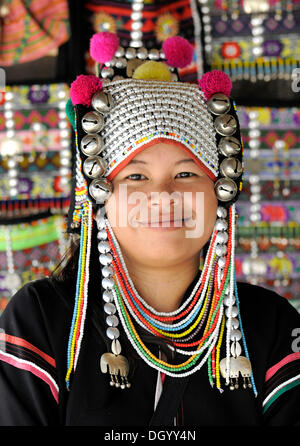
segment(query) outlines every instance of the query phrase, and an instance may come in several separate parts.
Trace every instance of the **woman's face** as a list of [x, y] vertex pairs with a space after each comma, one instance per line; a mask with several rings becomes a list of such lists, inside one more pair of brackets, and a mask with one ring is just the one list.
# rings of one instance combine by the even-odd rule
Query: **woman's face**
[[187, 260], [199, 255], [201, 248], [205, 245], [212, 233], [216, 219], [217, 201], [214, 190], [214, 183], [201, 168], [189, 156], [179, 145], [159, 142], [139, 152], [113, 179], [113, 193], [106, 203], [106, 213], [123, 253], [125, 259], [142, 264], [162, 267]]

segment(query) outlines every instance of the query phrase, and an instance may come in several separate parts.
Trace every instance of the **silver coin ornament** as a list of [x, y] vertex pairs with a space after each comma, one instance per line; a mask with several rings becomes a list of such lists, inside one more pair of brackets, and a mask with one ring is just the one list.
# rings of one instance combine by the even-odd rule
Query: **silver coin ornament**
[[104, 178], [100, 178], [92, 181], [89, 187], [89, 192], [92, 198], [98, 203], [103, 203], [108, 199], [111, 194], [113, 190], [112, 183], [107, 180]]
[[225, 94], [221, 93], [217, 93], [210, 97], [210, 98], [207, 103], [208, 110], [212, 113], [216, 115], [221, 115], [226, 113], [230, 110], [231, 106], [230, 100]]
[[114, 102], [111, 94], [109, 93], [105, 93], [104, 91], [100, 91], [93, 96], [92, 101], [92, 107], [97, 111], [104, 114], [109, 113], [112, 108], [114, 104]]
[[82, 126], [83, 130], [87, 133], [97, 133], [101, 131], [104, 126], [104, 116], [95, 111], [90, 111], [83, 116], [82, 121]]
[[235, 156], [239, 154], [241, 150], [241, 145], [240, 141], [236, 138], [231, 136], [227, 136], [220, 139], [218, 146], [219, 152], [223, 155], [227, 157]]
[[223, 160], [220, 165], [220, 172], [222, 176], [236, 179], [237, 178], [241, 176], [242, 172], [242, 166], [241, 162], [237, 158], [231, 157], [230, 157]]
[[82, 152], [87, 156], [95, 156], [99, 154], [102, 150], [104, 146], [104, 144], [103, 140], [99, 135], [95, 133], [96, 134], [88, 134], [86, 135], [82, 138], [80, 147]]
[[218, 199], [219, 200], [223, 202], [227, 202], [233, 199], [236, 195], [238, 190], [235, 182], [229, 178], [220, 178], [215, 184], [215, 192]]
[[89, 157], [84, 161], [83, 166], [83, 171], [85, 175], [89, 178], [95, 179], [101, 176], [105, 173], [107, 165], [105, 161], [106, 160], [104, 160], [97, 156], [92, 156], [94, 157]]
[[223, 114], [219, 116], [218, 115], [214, 122], [214, 126], [217, 133], [223, 136], [230, 136], [234, 134], [236, 132], [237, 128], [237, 122], [233, 116], [228, 114]]

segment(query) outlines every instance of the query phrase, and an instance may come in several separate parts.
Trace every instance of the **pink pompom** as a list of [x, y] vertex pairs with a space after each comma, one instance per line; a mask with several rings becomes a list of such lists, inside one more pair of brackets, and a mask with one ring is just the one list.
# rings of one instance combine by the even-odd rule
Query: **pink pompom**
[[99, 63], [104, 63], [109, 61], [113, 58], [116, 51], [119, 45], [119, 39], [116, 34], [109, 32], [101, 32], [94, 34], [90, 40], [90, 54], [93, 60]]
[[102, 89], [102, 82], [99, 78], [94, 75], [79, 75], [71, 85], [70, 91], [70, 95], [73, 105], [77, 104], [81, 104], [89, 107], [91, 104], [91, 99], [94, 94]]
[[227, 74], [222, 71], [218, 70], [214, 70], [203, 74], [201, 78], [197, 81], [200, 88], [203, 92], [207, 100], [215, 93], [222, 93], [229, 97], [230, 97], [232, 86], [230, 79]]
[[173, 67], [182, 68], [188, 66], [192, 62], [194, 50], [192, 45], [184, 38], [179, 36], [174, 36], [167, 39], [163, 42], [163, 50], [166, 58], [167, 64]]

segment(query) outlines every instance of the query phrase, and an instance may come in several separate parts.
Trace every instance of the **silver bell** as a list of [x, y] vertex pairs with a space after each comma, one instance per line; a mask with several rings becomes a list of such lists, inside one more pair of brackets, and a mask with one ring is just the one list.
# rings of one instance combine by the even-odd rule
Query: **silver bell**
[[92, 101], [92, 107], [97, 111], [100, 113], [104, 114], [109, 112], [113, 106], [113, 99], [111, 94], [100, 91], [93, 96]]
[[222, 137], [218, 145], [218, 148], [221, 154], [227, 157], [233, 156], [237, 155], [240, 151], [241, 149], [241, 145], [240, 141], [236, 138], [231, 136]]
[[98, 203], [104, 203], [109, 197], [112, 192], [113, 188], [112, 187], [112, 183], [107, 180], [107, 179], [103, 178], [99, 178], [92, 181], [89, 187], [89, 192], [92, 198]]
[[225, 94], [221, 93], [216, 93], [208, 100], [207, 104], [208, 110], [212, 113], [216, 115], [221, 115], [228, 112], [230, 110], [231, 106], [230, 99]]
[[232, 115], [226, 114], [224, 114], [217, 117], [214, 122], [214, 126], [217, 132], [218, 133], [223, 136], [230, 136], [235, 133], [235, 132], [237, 128], [237, 123], [235, 119]]
[[97, 133], [103, 129], [104, 125], [104, 116], [95, 111], [91, 111], [87, 113], [86, 113], [82, 119], [82, 126], [83, 130], [87, 133]]
[[93, 179], [97, 178], [103, 175], [106, 170], [107, 165], [106, 161], [97, 156], [91, 156], [93, 157], [89, 157], [84, 161], [83, 166], [83, 171], [86, 176]]
[[103, 148], [104, 147], [104, 143], [101, 137], [97, 134], [87, 134], [82, 138], [81, 143], [81, 151], [87, 156], [94, 156], [99, 154]]
[[234, 198], [236, 195], [238, 190], [235, 182], [229, 178], [220, 178], [215, 184], [215, 192], [217, 197], [219, 201], [227, 202]]
[[232, 178], [238, 178], [242, 173], [242, 166], [241, 162], [237, 158], [231, 157], [223, 160], [220, 165], [220, 172], [222, 176]]

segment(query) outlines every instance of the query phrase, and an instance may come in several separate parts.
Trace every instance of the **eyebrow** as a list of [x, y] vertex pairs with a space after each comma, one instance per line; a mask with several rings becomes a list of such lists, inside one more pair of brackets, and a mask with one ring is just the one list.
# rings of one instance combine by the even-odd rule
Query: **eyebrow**
[[[185, 159], [177, 161], [175, 164], [176, 165], [183, 163], [190, 162], [194, 163], [194, 160], [191, 158], [187, 159]], [[128, 165], [131, 164], [138, 164], [136, 163], [148, 164], [148, 163], [142, 160], [138, 160], [132, 159], [128, 164]]]

